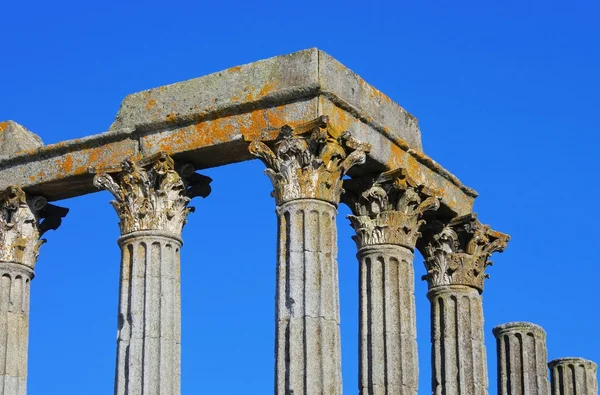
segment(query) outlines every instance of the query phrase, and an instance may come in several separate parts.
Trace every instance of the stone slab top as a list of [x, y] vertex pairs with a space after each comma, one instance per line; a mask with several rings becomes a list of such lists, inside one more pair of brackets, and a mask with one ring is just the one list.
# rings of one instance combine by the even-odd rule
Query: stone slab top
[[311, 121], [321, 116], [328, 116], [333, 127], [369, 144], [372, 148], [364, 165], [352, 170], [351, 177], [400, 168], [406, 169], [408, 175], [441, 197], [443, 206], [452, 213], [463, 215], [471, 212], [476, 192], [465, 186], [454, 176], [422, 152], [420, 132], [416, 118], [329, 55], [317, 49], [310, 49], [231, 68], [205, 76], [128, 95], [123, 101], [113, 124], [107, 132], [45, 146], [29, 145], [0, 157], [0, 190], [12, 185], [21, 186], [28, 194], [45, 196], [50, 201], [73, 197], [97, 191], [92, 182], [93, 172], [116, 167], [125, 159], [137, 160], [163, 152], [177, 160], [192, 163], [198, 170], [253, 159], [248, 150], [249, 141], [275, 136], [284, 124], [294, 127]]
[[155, 130], [175, 124], [193, 123], [205, 119], [241, 111], [245, 108], [297, 100], [321, 94], [332, 98], [344, 108], [363, 116], [366, 121], [380, 124], [394, 137], [404, 140], [411, 148], [422, 151], [421, 138], [417, 119], [385, 95], [367, 83], [355, 73], [321, 50], [314, 48], [234, 67], [201, 77], [128, 95], [123, 101], [111, 129], [134, 127], [140, 130]]

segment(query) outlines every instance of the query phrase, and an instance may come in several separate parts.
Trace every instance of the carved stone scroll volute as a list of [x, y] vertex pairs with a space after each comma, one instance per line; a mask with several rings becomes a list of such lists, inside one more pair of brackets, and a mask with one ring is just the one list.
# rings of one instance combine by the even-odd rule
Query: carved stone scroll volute
[[276, 200], [278, 206], [292, 200], [309, 198], [323, 200], [338, 205], [342, 191], [342, 178], [351, 167], [365, 162], [365, 152], [371, 147], [354, 139], [347, 133], [338, 133], [329, 125], [327, 117], [321, 117], [306, 125], [302, 125], [295, 129], [288, 126], [281, 127], [277, 142], [273, 143], [273, 150], [264, 142], [256, 140], [251, 143], [249, 147], [250, 153], [259, 158], [268, 167], [265, 171], [273, 183], [274, 189], [272, 195]]
[[126, 234], [137, 231], [146, 230], [162, 230], [179, 236], [189, 213], [194, 211], [194, 207], [188, 207], [190, 200], [195, 196], [207, 197], [210, 192], [211, 178], [195, 173], [190, 165], [176, 169], [173, 159], [167, 155], [160, 154], [147, 159], [139, 161], [125, 160], [120, 167], [117, 174], [112, 176], [106, 172], [98, 173], [94, 178], [94, 185], [100, 188], [108, 190], [115, 198], [111, 203], [119, 216], [121, 233]]
[[432, 195], [407, 177], [402, 169], [399, 169], [384, 173], [373, 182], [362, 180], [347, 180], [344, 185], [347, 190], [343, 198], [355, 214], [348, 217], [357, 235], [353, 237], [359, 249], [364, 246], [382, 244], [400, 245], [413, 250], [420, 235], [419, 229], [426, 223], [422, 215], [428, 211], [435, 211], [440, 207], [439, 198]]
[[427, 273], [423, 278], [427, 280], [430, 288], [443, 285], [464, 285], [476, 288], [479, 292], [483, 292], [484, 280], [490, 276], [485, 273], [486, 267], [491, 266], [490, 255], [495, 252], [503, 252], [511, 236], [493, 230], [488, 226], [480, 223], [475, 214], [455, 218], [446, 225], [439, 222], [428, 225], [427, 234], [421, 244], [421, 251], [424, 256]]
[[62, 219], [68, 213], [68, 209], [49, 204], [45, 198], [40, 196], [28, 197], [25, 192], [18, 187], [10, 187], [0, 193], [0, 261], [18, 263], [33, 269], [37, 260], [40, 246], [47, 240], [39, 238], [48, 230], [55, 230], [60, 226]]

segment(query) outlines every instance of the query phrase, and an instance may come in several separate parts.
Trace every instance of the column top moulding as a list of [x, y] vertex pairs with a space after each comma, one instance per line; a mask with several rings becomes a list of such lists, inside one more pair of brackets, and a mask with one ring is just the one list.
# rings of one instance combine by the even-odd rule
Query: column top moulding
[[[161, 152], [171, 155], [174, 159], [193, 163], [198, 170], [253, 159], [248, 150], [249, 141], [260, 139], [274, 139], [285, 124], [295, 128], [325, 115], [336, 130], [347, 131], [356, 139], [371, 145], [366, 164], [350, 171], [351, 177], [401, 168], [405, 169], [410, 177], [440, 195], [442, 205], [456, 215], [470, 214], [477, 193], [464, 185], [453, 175], [423, 153], [420, 132], [416, 118], [323, 51], [313, 48], [236, 67], [201, 77], [128, 95], [123, 101], [114, 122], [107, 132], [45, 146], [34, 134], [12, 121], [0, 122], [0, 191], [11, 185], [18, 185], [31, 194], [43, 195], [50, 200], [57, 200], [95, 192], [90, 169], [111, 169], [127, 158], [142, 159]], [[14, 146], [4, 140], [31, 134], [32, 146], [7, 149]]]

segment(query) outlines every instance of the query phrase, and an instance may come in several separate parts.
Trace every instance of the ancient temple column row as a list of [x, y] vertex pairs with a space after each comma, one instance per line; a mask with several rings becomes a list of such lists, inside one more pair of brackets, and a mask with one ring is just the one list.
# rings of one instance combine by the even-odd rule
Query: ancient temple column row
[[0, 192], [0, 395], [25, 395], [27, 391], [27, 370], [29, 327], [30, 283], [34, 276], [34, 267], [38, 257], [39, 249], [45, 240], [39, 238], [48, 230], [58, 228], [63, 217], [68, 213], [67, 209], [48, 204], [45, 198], [28, 196], [17, 186]]
[[337, 395], [342, 394], [340, 322], [337, 256], [337, 233], [335, 220], [342, 190], [342, 178], [351, 167], [365, 161], [365, 147], [345, 134], [338, 134], [327, 126], [326, 119], [322, 118], [313, 124], [296, 130], [286, 127], [282, 128], [278, 141], [273, 143], [257, 141], [251, 143], [250, 152], [262, 160], [267, 166], [266, 174], [270, 177], [274, 187], [273, 196], [277, 203], [278, 230], [276, 317], [276, 358], [275, 393], [281, 395], [315, 395], [320, 394]]
[[112, 175], [100, 173], [95, 176], [93, 184], [111, 192], [116, 199], [111, 202], [119, 217], [121, 236], [118, 241], [121, 251], [121, 265], [115, 386], [115, 395], [180, 395], [180, 352], [181, 326], [180, 263], [181, 233], [188, 214], [193, 210], [188, 204], [192, 197], [199, 195], [205, 197], [210, 193], [209, 178], [195, 173], [189, 166], [176, 169], [173, 160], [165, 155], [160, 155], [137, 162], [128, 160]]

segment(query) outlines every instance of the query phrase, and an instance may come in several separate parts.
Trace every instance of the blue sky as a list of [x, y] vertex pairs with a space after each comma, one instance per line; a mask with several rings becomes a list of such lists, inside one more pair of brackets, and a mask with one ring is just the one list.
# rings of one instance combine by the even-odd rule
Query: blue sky
[[[513, 236], [506, 252], [496, 256], [484, 294], [485, 327], [491, 394], [496, 394], [495, 342], [490, 329], [503, 322], [525, 320], [541, 324], [548, 333], [549, 358], [580, 356], [600, 362], [599, 314], [597, 284], [600, 272], [598, 255], [599, 137], [598, 94], [600, 90], [599, 3], [594, 1], [412, 2], [301, 2], [289, 3], [163, 2], [125, 3], [107, 0], [100, 2], [4, 2], [0, 7], [0, 90], [0, 120], [13, 119], [41, 136], [46, 144], [107, 131], [125, 94], [211, 73], [240, 64], [315, 46], [325, 50], [419, 118], [425, 152], [481, 194], [474, 207], [482, 221]], [[273, 372], [276, 222], [270, 184], [258, 160], [204, 171], [214, 179], [212, 196], [192, 203], [197, 208], [185, 229], [182, 256], [183, 339], [182, 394], [272, 394]], [[117, 218], [110, 205], [107, 191], [61, 202], [72, 210], [60, 229], [47, 235], [49, 242], [43, 246], [32, 285], [29, 382], [30, 395], [106, 395], [113, 391], [119, 263]], [[358, 271], [346, 207], [340, 207], [338, 218], [344, 389], [346, 394], [357, 393]], [[429, 393], [429, 308], [421, 256], [417, 256], [415, 263], [421, 394]]]

